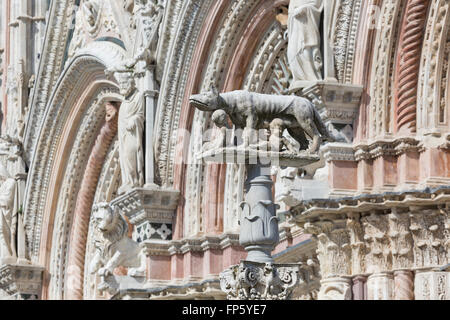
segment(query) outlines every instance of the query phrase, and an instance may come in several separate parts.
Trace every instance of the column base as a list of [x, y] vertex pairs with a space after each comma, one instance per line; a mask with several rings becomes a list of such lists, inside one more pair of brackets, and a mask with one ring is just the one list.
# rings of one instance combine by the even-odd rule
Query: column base
[[352, 279], [349, 277], [336, 277], [334, 278], [329, 278], [321, 281], [321, 287], [318, 296], [318, 300], [352, 300]]

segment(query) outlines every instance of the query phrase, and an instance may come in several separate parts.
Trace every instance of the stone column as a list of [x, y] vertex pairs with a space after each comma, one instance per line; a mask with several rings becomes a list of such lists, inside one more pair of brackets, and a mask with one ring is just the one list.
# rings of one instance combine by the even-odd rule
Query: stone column
[[147, 67], [144, 80], [145, 82], [144, 96], [145, 96], [145, 113], [146, 118], [145, 131], [145, 140], [146, 138], [145, 147], [145, 187], [152, 187], [156, 186], [155, 181], [155, 171], [154, 148], [153, 143], [154, 133], [155, 111], [156, 113], [158, 92], [156, 89], [156, 85], [154, 72], [155, 66], [151, 65]]
[[407, 270], [400, 270], [394, 272], [394, 300], [414, 300], [414, 272]]
[[257, 262], [274, 262], [271, 256], [271, 252], [279, 241], [278, 220], [276, 213], [277, 205], [274, 204], [272, 190], [273, 182], [270, 176], [270, 167], [259, 165], [248, 165], [247, 172], [246, 189], [245, 201], [241, 205], [242, 212], [240, 222], [241, 227], [240, 232], [240, 244], [249, 252], [247, 260]]
[[375, 274], [369, 276], [367, 284], [368, 290], [368, 300], [393, 300], [394, 296], [394, 275], [390, 272], [384, 272]]
[[445, 272], [431, 271], [420, 271], [416, 273], [414, 288], [416, 300], [450, 300], [450, 272]]
[[318, 295], [318, 300], [352, 300], [352, 281], [351, 277], [332, 277], [321, 281], [321, 288]]
[[366, 300], [367, 296], [367, 277], [363, 276], [357, 276], [352, 279], [353, 287], [352, 285], [353, 300]]
[[320, 263], [321, 277], [322, 275], [321, 288], [318, 297], [319, 300], [352, 300], [352, 294], [351, 264], [352, 250], [350, 243], [350, 235], [346, 228], [347, 224], [347, 220], [336, 220], [335, 222], [325, 221], [318, 221], [314, 223], [306, 223], [304, 227], [306, 232], [313, 234], [318, 240], [318, 247], [317, 252]]

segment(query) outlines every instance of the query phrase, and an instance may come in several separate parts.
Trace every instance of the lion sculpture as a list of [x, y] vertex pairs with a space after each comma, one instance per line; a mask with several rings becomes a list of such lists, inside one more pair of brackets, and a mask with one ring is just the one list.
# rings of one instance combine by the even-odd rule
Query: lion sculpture
[[94, 206], [94, 212], [93, 217], [95, 226], [99, 232], [103, 235], [104, 241], [96, 241], [96, 253], [89, 267], [91, 274], [96, 273], [104, 279], [112, 274], [115, 268], [120, 267], [124, 267], [128, 268], [127, 276], [138, 277], [145, 276], [146, 264], [144, 255], [138, 243], [134, 241], [127, 236], [128, 232], [128, 225], [126, 221], [119, 212], [119, 208], [110, 206], [108, 203], [101, 203]]

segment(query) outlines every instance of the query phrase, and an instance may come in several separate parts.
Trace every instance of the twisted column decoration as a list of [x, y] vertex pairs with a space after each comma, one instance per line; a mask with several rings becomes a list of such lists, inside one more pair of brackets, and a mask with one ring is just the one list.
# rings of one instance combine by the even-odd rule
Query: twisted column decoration
[[410, 133], [416, 132], [417, 97], [417, 93], [421, 54], [428, 9], [431, 0], [408, 0], [400, 37], [399, 52], [399, 56], [396, 79], [396, 89], [397, 87], [396, 97], [397, 130]]
[[118, 107], [113, 104], [108, 102], [105, 106], [106, 110], [106, 120], [100, 131], [90, 155], [77, 198], [75, 208], [73, 226], [72, 226], [70, 243], [71, 249], [69, 250], [68, 263], [68, 272], [67, 295], [66, 299], [75, 300], [83, 300], [83, 287], [84, 271], [86, 248], [91, 210], [92, 208], [96, 189], [102, 168], [107, 152], [110, 147], [117, 132]]
[[415, 300], [414, 291], [414, 276], [413, 272], [409, 271], [396, 271], [394, 274], [394, 300]]

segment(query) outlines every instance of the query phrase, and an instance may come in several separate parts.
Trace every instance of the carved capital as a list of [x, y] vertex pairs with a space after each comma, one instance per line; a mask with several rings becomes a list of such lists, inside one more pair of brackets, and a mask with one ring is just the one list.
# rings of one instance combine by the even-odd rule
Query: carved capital
[[24, 265], [6, 265], [0, 268], [0, 289], [4, 291], [9, 296], [11, 300], [35, 300], [40, 299], [44, 268], [36, 266]]
[[350, 243], [350, 236], [348, 230], [346, 229], [345, 222], [339, 221], [335, 223], [328, 221], [321, 221], [314, 223], [309, 223], [305, 224], [305, 231], [314, 235], [318, 240], [318, 247], [317, 252], [320, 263], [322, 278], [325, 279], [338, 276], [345, 276], [351, 274], [351, 257], [352, 249]]
[[246, 261], [241, 261], [241, 265], [236, 265], [231, 267], [220, 274], [221, 289], [226, 293], [229, 300], [288, 300], [293, 290], [299, 282], [304, 283], [309, 281], [306, 277], [299, 264], [284, 264], [258, 263]]
[[121, 211], [128, 218], [129, 222], [135, 226], [133, 235], [134, 241], [141, 242], [152, 239], [161, 240], [172, 240], [172, 229], [173, 219], [178, 203], [179, 195], [179, 191], [168, 189], [162, 189], [138, 188], [112, 201], [111, 205], [119, 207]]

